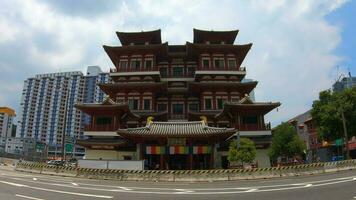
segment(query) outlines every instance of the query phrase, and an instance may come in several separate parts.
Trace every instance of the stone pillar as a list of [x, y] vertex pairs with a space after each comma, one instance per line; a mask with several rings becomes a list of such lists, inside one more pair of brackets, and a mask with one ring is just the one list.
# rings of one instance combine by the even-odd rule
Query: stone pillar
[[142, 150], [141, 144], [136, 144], [136, 159], [138, 160], [142, 160], [143, 159]]
[[220, 144], [215, 144], [214, 147], [213, 152], [214, 150], [214, 168], [220, 168], [222, 167], [221, 162], [222, 162], [221, 159], [221, 153], [218, 152], [217, 149], [219, 145]]

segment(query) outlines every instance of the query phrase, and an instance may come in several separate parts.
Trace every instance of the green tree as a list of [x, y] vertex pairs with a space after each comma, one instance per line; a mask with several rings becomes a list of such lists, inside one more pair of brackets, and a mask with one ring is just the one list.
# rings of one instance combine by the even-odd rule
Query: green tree
[[241, 162], [241, 164], [248, 163], [252, 163], [254, 160], [256, 156], [256, 149], [255, 145], [253, 141], [247, 138], [241, 138], [240, 141], [240, 146], [238, 149], [237, 145], [238, 145], [236, 140], [230, 142], [229, 150], [227, 159], [230, 163], [234, 163]]
[[344, 136], [342, 120], [342, 116], [341, 113], [344, 112], [345, 120], [349, 138], [356, 135], [356, 87], [350, 89], [345, 89], [344, 91], [332, 93], [330, 90], [323, 91], [319, 93], [319, 99], [313, 102], [312, 111], [312, 116], [316, 123], [317, 128], [318, 132], [320, 138], [324, 140], [334, 140]]
[[301, 156], [304, 154], [304, 150], [306, 149], [306, 146], [303, 140], [299, 138], [299, 137], [295, 129], [291, 124], [287, 123], [283, 123], [278, 126], [274, 130], [271, 148], [269, 150], [269, 154], [270, 158], [274, 161], [276, 161], [278, 157], [282, 157], [291, 158], [298, 155]]

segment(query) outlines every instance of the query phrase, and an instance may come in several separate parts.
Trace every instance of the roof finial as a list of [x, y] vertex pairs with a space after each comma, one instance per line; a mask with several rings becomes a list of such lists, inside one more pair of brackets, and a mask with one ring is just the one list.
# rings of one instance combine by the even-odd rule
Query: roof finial
[[201, 121], [204, 126], [207, 125], [207, 117], [205, 116], [200, 116]]
[[147, 116], [147, 120], [146, 125], [148, 126], [152, 124], [153, 122], [154, 117], [153, 116], [149, 116], [148, 118]]

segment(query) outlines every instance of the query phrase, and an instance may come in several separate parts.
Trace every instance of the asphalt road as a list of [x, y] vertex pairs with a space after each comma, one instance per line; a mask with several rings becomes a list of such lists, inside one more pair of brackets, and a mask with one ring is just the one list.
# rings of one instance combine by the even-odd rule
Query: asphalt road
[[119, 200], [134, 199], [158, 199], [163, 200], [167, 199], [188, 200], [199, 199], [203, 200], [210, 199], [255, 199], [285, 199], [292, 200], [297, 199], [330, 200], [334, 199], [339, 200], [351, 200], [356, 199], [356, 170], [328, 174], [309, 176], [259, 180], [252, 180], [221, 182], [197, 183], [133, 182], [109, 181], [51, 176], [17, 172], [8, 167], [0, 167], [0, 200], [24, 200], [28, 199], [37, 200], [88, 200], [115, 199]]

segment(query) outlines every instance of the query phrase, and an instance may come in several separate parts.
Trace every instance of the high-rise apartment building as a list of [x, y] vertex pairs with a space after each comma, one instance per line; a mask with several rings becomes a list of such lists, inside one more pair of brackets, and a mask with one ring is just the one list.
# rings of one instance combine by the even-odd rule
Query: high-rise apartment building
[[333, 85], [333, 91], [335, 92], [339, 92], [345, 90], [343, 89], [349, 88], [356, 87], [356, 77], [352, 77], [350, 72], [348, 77], [344, 77], [340, 80], [335, 82]]
[[13, 119], [15, 116], [15, 112], [13, 109], [6, 107], [0, 107], [0, 137], [4, 138], [8, 137], [12, 137], [11, 136], [13, 125]]
[[81, 129], [81, 112], [73, 107], [73, 105], [83, 101], [84, 77], [82, 72], [76, 71], [74, 72], [67, 72], [44, 74], [37, 75], [34, 77], [25, 80], [23, 90], [21, 101], [21, 108], [19, 117], [17, 133], [16, 136], [19, 137], [35, 138], [36, 141], [44, 142], [50, 145], [62, 144], [62, 137], [63, 133], [71, 137], [80, 137]]
[[17, 132], [15, 137], [28, 138], [33, 138], [37, 141], [46, 143], [51, 147], [61, 147], [62, 141], [62, 136], [65, 132], [67, 140], [71, 139], [74, 141], [82, 136], [82, 124], [85, 120], [81, 112], [74, 107], [75, 104], [86, 102], [90, 103], [101, 102], [105, 96], [103, 92], [98, 88], [97, 84], [108, 82], [109, 77], [108, 73], [103, 73], [99, 67], [95, 66], [90, 66], [86, 76], [80, 71], [43, 74], [37, 75], [24, 81], [23, 91], [21, 101], [21, 108], [19, 116]]

